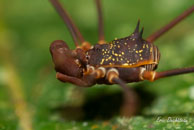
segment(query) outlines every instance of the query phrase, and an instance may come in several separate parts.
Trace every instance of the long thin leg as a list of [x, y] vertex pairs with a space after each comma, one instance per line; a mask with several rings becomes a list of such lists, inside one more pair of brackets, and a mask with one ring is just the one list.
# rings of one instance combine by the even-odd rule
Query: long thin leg
[[128, 87], [127, 87], [126, 83], [119, 78], [113, 78], [112, 82], [113, 81], [115, 83], [119, 84], [123, 89], [124, 96], [124, 100], [123, 104], [121, 108], [121, 115], [126, 117], [130, 117], [134, 115], [135, 115], [138, 110], [138, 104], [139, 106], [138, 97], [136, 93], [132, 88]]
[[136, 94], [132, 88], [129, 88], [127, 87], [125, 82], [119, 78], [119, 74], [117, 70], [113, 68], [108, 70], [108, 71], [109, 72], [105, 73], [106, 70], [102, 68], [98, 68], [96, 71], [95, 69], [91, 67], [92, 68], [88, 68], [87, 76], [88, 75], [92, 75], [93, 73], [94, 78], [97, 79], [102, 78], [106, 76], [106, 77], [109, 82], [110, 83], [114, 83], [112, 84], [116, 83], [119, 84], [122, 88], [124, 95], [124, 99], [123, 104], [121, 110], [121, 115], [123, 116], [130, 117], [136, 113], [137, 112], [138, 104], [138, 98]]
[[98, 31], [99, 35], [99, 39], [98, 43], [101, 44], [105, 43], [104, 38], [104, 29], [103, 18], [102, 11], [101, 0], [95, 0], [96, 2], [97, 9], [98, 15], [98, 29], [99, 33]]
[[189, 73], [193, 73], [194, 71], [194, 67], [190, 67], [188, 68], [183, 68], [177, 69], [166, 71], [161, 72], [149, 71], [145, 71], [142, 76], [143, 78], [144, 79], [152, 81], [162, 78], [169, 77], [169, 76], [173, 76]]
[[79, 30], [75, 25], [71, 18], [66, 11], [59, 2], [58, 0], [50, 0], [53, 5], [66, 24], [69, 30], [70, 31], [76, 46], [79, 46], [79, 41], [82, 43], [86, 42], [85, 41], [82, 35]]
[[123, 116], [130, 117], [136, 113], [138, 108], [138, 98], [136, 94], [132, 88], [127, 87], [126, 83], [122, 80], [119, 78], [119, 74], [117, 70], [113, 68], [109, 70], [108, 71], [106, 77], [109, 82], [114, 84], [115, 83], [119, 84], [122, 88], [124, 95], [124, 100], [123, 105], [121, 109], [121, 115]]
[[165, 33], [176, 25], [192, 13], [194, 12], [194, 6], [191, 7], [184, 12], [173, 20], [168, 24], [165, 26], [161, 28], [157, 31], [150, 35], [147, 39], [147, 41], [152, 42], [153, 42]]

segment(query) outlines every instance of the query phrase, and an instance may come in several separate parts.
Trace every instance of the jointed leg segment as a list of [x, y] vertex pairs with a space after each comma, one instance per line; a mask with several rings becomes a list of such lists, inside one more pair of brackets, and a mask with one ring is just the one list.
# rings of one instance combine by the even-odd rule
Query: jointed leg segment
[[79, 43], [80, 41], [82, 45], [81, 46], [82, 48], [87, 50], [88, 49], [90, 48], [90, 44], [86, 41], [84, 39], [82, 35], [79, 30], [74, 23], [71, 18], [66, 11], [59, 2], [58, 0], [50, 0], [53, 5], [54, 6], [56, 10], [62, 18], [63, 20], [66, 24], [72, 36], [76, 47], [79, 47]]
[[194, 6], [191, 7], [180, 15], [173, 20], [168, 24], [161, 28], [157, 31], [150, 35], [147, 39], [147, 41], [152, 42], [153, 42], [160, 37], [169, 30], [179, 23], [192, 13], [194, 12]]
[[104, 38], [104, 31], [103, 18], [102, 11], [101, 0], [95, 0], [96, 2], [97, 9], [98, 15], [98, 27], [99, 35], [99, 39], [98, 43], [101, 44], [105, 43]]
[[138, 109], [138, 97], [136, 93], [132, 88], [128, 87], [127, 86], [125, 82], [121, 79], [119, 78], [119, 74], [116, 70], [116, 69], [113, 68], [113, 69], [108, 72], [107, 73], [107, 78], [110, 83], [114, 83], [119, 84], [120, 87], [121, 85], [124, 95], [124, 99], [123, 104], [121, 110], [121, 112], [120, 110], [122, 116], [130, 117], [134, 115], [134, 113], [135, 115]]
[[166, 71], [161, 72], [149, 71], [144, 71], [143, 76], [142, 74], [143, 79], [151, 81], [154, 81], [158, 79], [167, 77], [172, 76], [184, 74], [189, 73], [193, 73], [194, 71], [194, 67], [191, 67], [187, 68], [183, 68], [177, 69]]

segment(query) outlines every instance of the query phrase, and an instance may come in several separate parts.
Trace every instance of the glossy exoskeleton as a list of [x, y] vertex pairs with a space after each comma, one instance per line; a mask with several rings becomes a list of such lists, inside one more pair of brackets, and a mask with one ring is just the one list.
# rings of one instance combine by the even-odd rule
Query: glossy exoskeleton
[[[125, 89], [124, 90], [128, 91], [126, 94], [131, 98], [129, 102], [130, 105], [135, 105], [132, 95], [135, 95], [131, 90], [130, 93], [126, 87], [125, 83], [136, 82], [146, 80], [154, 81], [160, 78], [181, 74], [194, 72], [194, 67], [177, 69], [161, 72], [157, 72], [155, 71], [158, 65], [160, 58], [160, 54], [158, 48], [152, 43], [159, 37], [178, 23], [194, 11], [194, 5], [168, 24], [151, 35], [146, 39], [142, 39], [143, 29], [139, 32], [139, 20], [134, 32], [130, 36], [123, 38], [114, 40], [110, 42], [104, 42], [104, 36], [102, 15], [100, 3], [100, 0], [95, 0], [96, 2], [99, 20], [99, 42], [92, 46], [89, 42], [85, 41], [83, 37], [67, 13], [62, 7], [57, 0], [51, 0], [52, 3], [65, 22], [71, 33], [76, 46], [76, 50], [70, 50], [66, 43], [64, 41], [58, 40], [54, 41], [50, 46], [50, 50], [55, 67], [56, 73], [57, 71], [56, 77], [63, 82], [69, 82], [78, 86], [87, 87], [91, 86], [95, 84], [118, 84]], [[133, 113], [129, 113], [130, 116]]]

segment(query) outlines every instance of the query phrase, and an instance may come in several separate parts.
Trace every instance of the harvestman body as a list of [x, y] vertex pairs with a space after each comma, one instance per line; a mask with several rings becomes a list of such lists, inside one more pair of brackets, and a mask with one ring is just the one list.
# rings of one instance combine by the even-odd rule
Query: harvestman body
[[[95, 84], [119, 84], [125, 90], [124, 92], [128, 99], [128, 105], [133, 106], [136, 104], [134, 99], [135, 95], [133, 91], [127, 87], [125, 83], [136, 82], [140, 81], [147, 80], [153, 81], [158, 79], [170, 76], [194, 72], [194, 67], [177, 69], [161, 72], [155, 72], [160, 59], [160, 53], [157, 47], [153, 43], [154, 41], [181, 21], [190, 14], [194, 12], [194, 5], [168, 24], [149, 36], [145, 41], [142, 37], [143, 28], [139, 32], [139, 20], [134, 32], [130, 36], [123, 38], [114, 40], [108, 43], [104, 39], [104, 35], [102, 15], [100, 0], [95, 0], [96, 2], [99, 20], [99, 41], [96, 45], [92, 46], [89, 42], [85, 41], [79, 30], [75, 25], [65, 10], [59, 3], [58, 0], [50, 0], [66, 24], [72, 35], [76, 48], [75, 50], [70, 50], [68, 46], [65, 42], [61, 40], [57, 40], [52, 43], [50, 47], [50, 50], [57, 74], [56, 75], [57, 79], [63, 82], [69, 82], [78, 86], [87, 87], [91, 86]], [[127, 115], [131, 116], [135, 110], [131, 110]]]

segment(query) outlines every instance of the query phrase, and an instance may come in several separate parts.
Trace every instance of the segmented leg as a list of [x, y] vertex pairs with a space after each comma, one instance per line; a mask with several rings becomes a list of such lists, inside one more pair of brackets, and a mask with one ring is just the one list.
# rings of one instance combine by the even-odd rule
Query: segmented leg
[[85, 49], [86, 49], [90, 48], [90, 44], [86, 41], [84, 39], [82, 35], [77, 27], [74, 23], [71, 18], [66, 11], [59, 2], [58, 0], [50, 0], [53, 5], [54, 6], [56, 10], [62, 18], [65, 23], [67, 26], [69, 30], [70, 31], [74, 41], [76, 47], [79, 47], [79, 41], [80, 41], [82, 45], [80, 46]]
[[66, 82], [71, 83], [77, 86], [82, 87], [90, 87], [95, 84], [95, 77], [92, 75], [90, 75], [86, 77], [80, 79], [80, 78], [73, 77], [66, 75], [63, 74], [59, 72], [57, 72], [56, 77], [57, 79], [63, 82]]
[[168, 24], [165, 26], [161, 28], [157, 31], [150, 35], [147, 39], [147, 41], [152, 42], [153, 42], [165, 33], [176, 25], [192, 13], [194, 12], [194, 6], [193, 6], [187, 10], [173, 20]]
[[111, 69], [107, 72], [106, 79], [107, 77], [107, 79], [110, 83], [114, 83], [119, 84], [122, 88], [124, 95], [124, 100], [123, 105], [121, 109], [121, 115], [123, 116], [130, 117], [136, 114], [136, 113], [138, 109], [138, 97], [134, 90], [131, 88], [127, 87], [125, 82], [119, 78], [119, 74], [117, 70], [113, 68]]
[[98, 31], [99, 35], [99, 39], [98, 43], [101, 44], [105, 43], [104, 38], [104, 29], [103, 18], [102, 11], [101, 0], [95, 0], [97, 8], [98, 16], [98, 29], [99, 33]]
[[175, 69], [167, 71], [160, 72], [150, 71], [144, 71], [143, 76], [142, 74], [142, 78], [147, 80], [154, 81], [158, 79], [167, 77], [171, 76], [182, 75], [180, 74], [193, 73], [194, 71], [194, 67], [188, 67], [190, 68], [185, 68]]
[[113, 78], [113, 82], [119, 84], [123, 89], [124, 96], [124, 100], [121, 110], [121, 115], [126, 117], [130, 117], [136, 114], [138, 110], [139, 103], [138, 101], [138, 97], [135, 91], [131, 88], [126, 86], [126, 83], [119, 78]]

